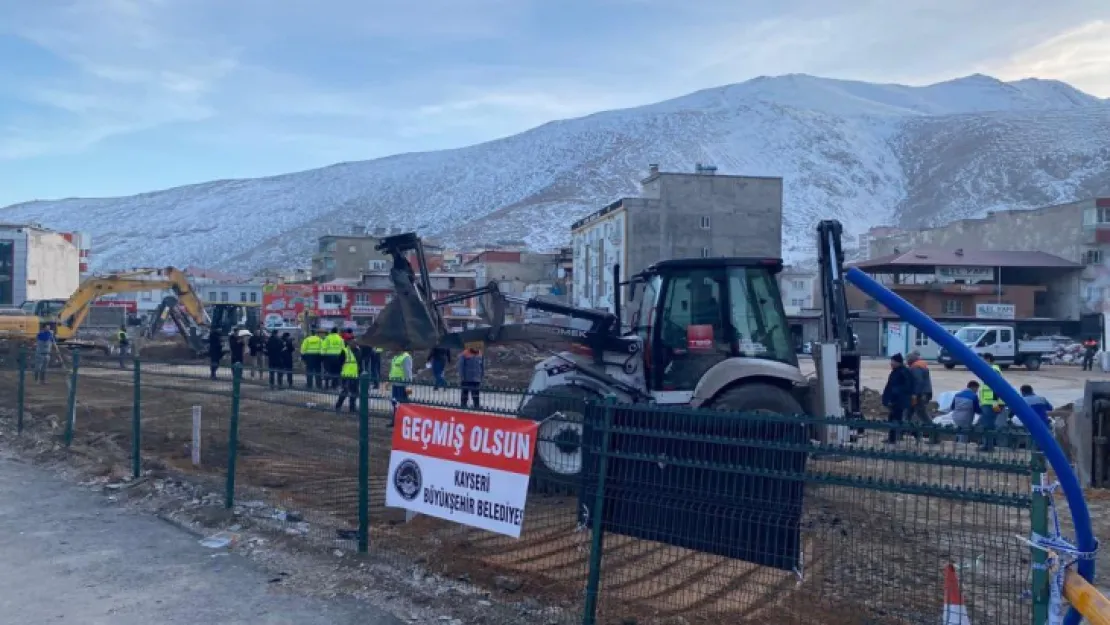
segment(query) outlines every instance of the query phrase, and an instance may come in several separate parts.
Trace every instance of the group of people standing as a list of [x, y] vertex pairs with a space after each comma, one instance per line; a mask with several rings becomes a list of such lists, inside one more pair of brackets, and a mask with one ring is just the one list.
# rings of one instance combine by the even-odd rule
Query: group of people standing
[[[357, 344], [350, 330], [318, 328], [296, 345], [289, 332], [260, 331], [257, 335], [235, 327], [225, 341], [231, 365], [242, 364], [252, 378], [262, 377], [268, 369], [270, 387], [276, 389], [293, 386], [294, 359], [298, 353], [304, 365], [306, 390], [339, 390], [335, 410], [339, 412], [346, 403], [352, 413], [357, 411], [358, 379], [363, 372], [368, 372], [372, 389], [378, 389], [382, 382], [383, 348]], [[472, 348], [464, 351], [459, 362], [461, 405], [466, 408], [469, 400], [475, 409], [480, 406], [480, 389], [484, 375], [484, 364], [479, 350]], [[414, 379], [413, 357], [407, 350], [394, 353], [390, 361], [387, 380], [391, 383], [391, 401], [394, 406], [408, 401], [408, 383]], [[452, 357], [448, 349], [438, 347], [431, 350], [424, 366], [432, 370], [436, 389], [449, 386], [444, 373]], [[214, 329], [209, 337], [210, 378], [215, 379], [225, 353], [225, 343], [219, 331]]]
[[[906, 357], [896, 353], [891, 359], [891, 369], [882, 397], [883, 405], [889, 409], [888, 421], [900, 423], [906, 420], [932, 424], [928, 406], [933, 394], [931, 378], [927, 365], [918, 352], [912, 352]], [[954, 395], [951, 416], [954, 425], [959, 428], [969, 428], [975, 424], [975, 416], [979, 417], [978, 426], [985, 431], [978, 447], [979, 451], [989, 452], [995, 448], [997, 438], [995, 431], [1006, 426], [1009, 420], [1009, 412], [1004, 403], [989, 386], [972, 379], [964, 389]], [[1031, 385], [1026, 384], [1019, 387], [1022, 398], [1046, 424], [1051, 423], [1048, 414], [1054, 408], [1048, 400], [1035, 393]], [[900, 440], [902, 434], [896, 426], [890, 430], [887, 441], [892, 444]], [[993, 355], [988, 353], [981, 356], [995, 371], [1001, 374], [1001, 368], [995, 364]], [[958, 442], [966, 442], [967, 436], [961, 433], [958, 437]]]

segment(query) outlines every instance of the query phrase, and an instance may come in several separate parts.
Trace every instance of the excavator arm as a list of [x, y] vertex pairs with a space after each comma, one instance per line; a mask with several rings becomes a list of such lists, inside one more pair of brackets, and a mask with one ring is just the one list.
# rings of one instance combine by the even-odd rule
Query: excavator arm
[[206, 315], [202, 303], [193, 290], [186, 275], [179, 270], [170, 267], [160, 271], [157, 279], [143, 279], [141, 272], [119, 275], [113, 275], [86, 280], [66, 302], [57, 317], [57, 335], [59, 339], [68, 339], [73, 337], [87, 317], [92, 303], [98, 298], [109, 294], [169, 289], [173, 292], [188, 314], [197, 325], [206, 325]]

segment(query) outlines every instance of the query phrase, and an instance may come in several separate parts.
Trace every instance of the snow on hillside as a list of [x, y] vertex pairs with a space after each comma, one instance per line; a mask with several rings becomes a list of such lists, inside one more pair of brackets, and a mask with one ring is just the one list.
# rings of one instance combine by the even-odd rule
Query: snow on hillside
[[636, 194], [647, 163], [659, 163], [665, 171], [690, 171], [695, 162], [717, 164], [721, 173], [782, 176], [785, 180], [786, 254], [793, 258], [810, 252], [812, 226], [818, 219], [836, 217], [857, 233], [876, 223], [931, 223], [980, 214], [990, 208], [1062, 201], [1110, 189], [1106, 149], [1093, 138], [1110, 136], [1110, 104], [1056, 81], [1027, 80], [1007, 83], [979, 75], [923, 87], [884, 85], [792, 75], [704, 90], [666, 102], [550, 123], [511, 137], [456, 150], [402, 155], [261, 179], [218, 181], [121, 198], [30, 202], [0, 209], [4, 221], [35, 221], [58, 229], [87, 231], [93, 236], [93, 269], [169, 264], [215, 266], [247, 270], [268, 266], [307, 265], [317, 235], [350, 231], [351, 225], [411, 228], [454, 245], [481, 246], [503, 239], [522, 239], [538, 250], [566, 244], [570, 223], [621, 196]]

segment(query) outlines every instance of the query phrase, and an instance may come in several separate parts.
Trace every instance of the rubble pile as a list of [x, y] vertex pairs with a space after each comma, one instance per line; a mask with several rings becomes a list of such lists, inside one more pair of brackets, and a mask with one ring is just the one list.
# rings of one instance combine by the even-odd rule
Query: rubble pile
[[[1054, 365], [1081, 365], [1084, 357], [1085, 347], [1080, 343], [1071, 343], [1067, 344], [1058, 345], [1054, 354], [1050, 357], [1049, 362]], [[1099, 362], [1101, 353], [1095, 356], [1095, 363]]]

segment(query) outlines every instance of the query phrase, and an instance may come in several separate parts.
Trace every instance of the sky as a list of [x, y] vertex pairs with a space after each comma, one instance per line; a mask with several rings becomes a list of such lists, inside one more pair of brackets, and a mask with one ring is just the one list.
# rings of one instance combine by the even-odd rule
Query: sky
[[1110, 98], [1110, 3], [1105, 0], [901, 0], [897, 3], [861, 0], [418, 0], [0, 0], [0, 206], [35, 199], [120, 196], [215, 179], [265, 176], [400, 153], [459, 147], [520, 132], [548, 121], [649, 103], [758, 76], [800, 73], [870, 81], [927, 84], [979, 72], [1007, 80], [1033, 76], [1063, 80], [1091, 94]]

